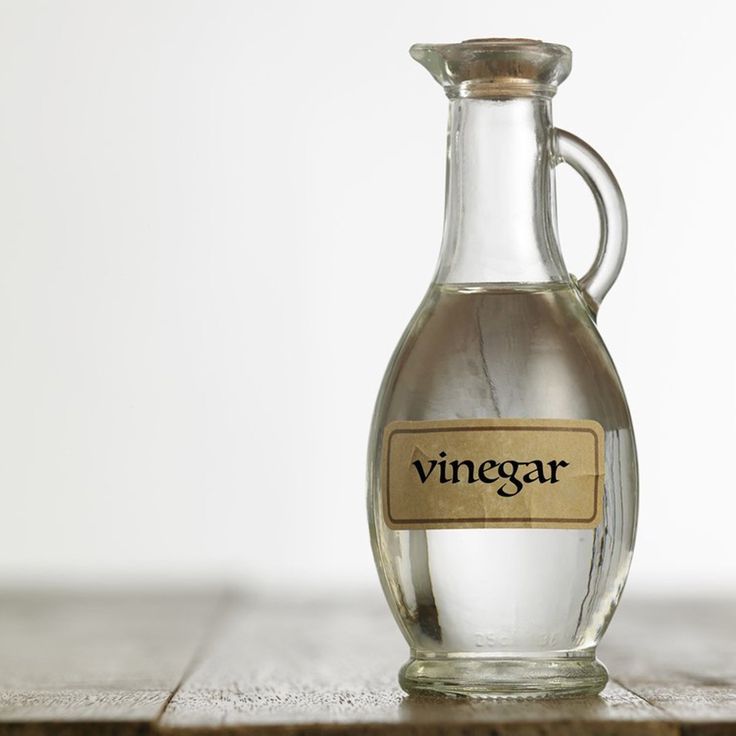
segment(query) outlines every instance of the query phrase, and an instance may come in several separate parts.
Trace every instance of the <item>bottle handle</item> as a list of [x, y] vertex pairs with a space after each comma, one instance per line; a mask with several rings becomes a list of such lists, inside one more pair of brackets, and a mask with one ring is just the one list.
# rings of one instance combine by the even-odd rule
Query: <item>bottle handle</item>
[[592, 311], [596, 314], [601, 303], [620, 273], [625, 255], [627, 240], [627, 212], [621, 189], [607, 164], [595, 150], [575, 135], [560, 129], [554, 129], [554, 163], [566, 162], [583, 178], [595, 198], [600, 220], [600, 238], [596, 257], [590, 269], [576, 282]]

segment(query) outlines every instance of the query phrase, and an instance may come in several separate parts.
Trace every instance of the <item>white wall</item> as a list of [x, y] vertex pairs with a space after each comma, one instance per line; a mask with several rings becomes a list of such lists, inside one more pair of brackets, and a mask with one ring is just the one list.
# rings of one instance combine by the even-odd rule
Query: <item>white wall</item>
[[[628, 390], [639, 441], [642, 496], [639, 540], [630, 584], [637, 588], [736, 588], [735, 394], [733, 136], [736, 117], [728, 4], [700, 2], [695, 13], [675, 3], [524, 2], [327, 2], [3, 0], [0, 14], [0, 580], [234, 577], [262, 582], [361, 586], [375, 583], [364, 513], [364, 457], [371, 406], [388, 356], [432, 274], [441, 232], [446, 103], [440, 89], [407, 54], [409, 43], [494, 35], [539, 37], [573, 47], [575, 67], [554, 103], [557, 124], [586, 138], [606, 156], [624, 188], [630, 212], [630, 250], [624, 272], [600, 313], [600, 326]], [[593, 253], [597, 224], [591, 199], [572, 171], [558, 176], [561, 230], [570, 270], [582, 271]]]

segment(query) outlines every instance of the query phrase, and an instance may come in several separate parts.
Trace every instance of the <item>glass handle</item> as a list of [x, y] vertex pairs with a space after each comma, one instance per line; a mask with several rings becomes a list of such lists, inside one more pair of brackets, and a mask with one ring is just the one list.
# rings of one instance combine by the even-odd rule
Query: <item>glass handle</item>
[[619, 185], [607, 164], [595, 150], [575, 135], [560, 129], [554, 129], [556, 163], [565, 162], [581, 175], [594, 195], [600, 217], [600, 237], [597, 254], [593, 265], [577, 283], [593, 312], [597, 313], [599, 306], [620, 273], [625, 255], [627, 240], [627, 216], [625, 203]]

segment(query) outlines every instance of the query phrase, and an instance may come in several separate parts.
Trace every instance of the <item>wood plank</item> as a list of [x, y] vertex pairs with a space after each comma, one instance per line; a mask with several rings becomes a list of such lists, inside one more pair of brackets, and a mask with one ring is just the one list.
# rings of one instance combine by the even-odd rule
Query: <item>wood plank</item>
[[62, 593], [6, 592], [0, 595], [0, 734], [34, 733], [78, 733], [83, 726], [91, 733], [142, 733], [156, 719], [184, 675], [204, 637], [221, 596], [215, 593], [134, 593], [121, 591], [106, 593]]
[[727, 686], [736, 685], [736, 599], [695, 599], [657, 600], [636, 599], [623, 601], [600, 648], [601, 656], [609, 667], [622, 675], [626, 683], [655, 681], [661, 684], [681, 684]]
[[466, 735], [555, 734], [678, 734], [679, 730], [660, 709], [613, 681], [600, 697], [557, 701], [495, 702], [404, 697], [396, 683], [396, 674], [408, 649], [381, 601], [338, 600], [304, 602], [277, 598], [233, 605], [204, 656], [169, 703], [158, 727], [167, 732], [248, 734], [324, 734], [408, 733], [425, 736]]
[[681, 733], [693, 736], [697, 734], [736, 734], [736, 600], [691, 599], [625, 601], [601, 648], [601, 655], [627, 688], [657, 707], [681, 724]]
[[[220, 596], [210, 593], [116, 593], [19, 593], [0, 595], [0, 735], [146, 734], [156, 730], [164, 733], [297, 734], [412, 734], [419, 736], [630, 734], [682, 734], [693, 736], [736, 734], [736, 601], [624, 601], [601, 650], [615, 679], [600, 697], [574, 700], [503, 703], [404, 697], [395, 682], [397, 669], [408, 652], [381, 599], [301, 600], [274, 597], [253, 601], [234, 597], [225, 609]], [[176, 687], [189, 667], [182, 688]]]

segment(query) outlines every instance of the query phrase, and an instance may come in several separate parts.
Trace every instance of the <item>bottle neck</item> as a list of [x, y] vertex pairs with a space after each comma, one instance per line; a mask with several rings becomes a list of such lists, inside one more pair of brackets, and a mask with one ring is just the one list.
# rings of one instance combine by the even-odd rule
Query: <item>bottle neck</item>
[[435, 282], [440, 283], [527, 283], [566, 282], [568, 277], [557, 243], [555, 195], [550, 137], [552, 131], [550, 99], [545, 98], [511, 98], [507, 99], [451, 99], [448, 138], [445, 218], [442, 249]]

